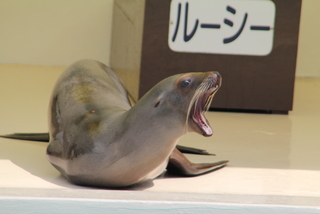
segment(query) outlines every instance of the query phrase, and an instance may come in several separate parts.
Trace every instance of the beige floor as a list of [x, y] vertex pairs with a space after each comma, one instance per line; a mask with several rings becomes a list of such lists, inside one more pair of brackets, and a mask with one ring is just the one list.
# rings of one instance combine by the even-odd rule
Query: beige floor
[[[207, 138], [194, 134], [189, 134], [181, 139], [180, 144], [203, 148], [218, 155], [217, 156], [201, 157], [193, 155], [187, 155], [190, 159], [196, 162], [214, 161], [222, 159], [230, 159], [230, 164], [221, 170], [198, 177], [180, 178], [164, 176], [151, 182], [136, 186], [127, 191], [105, 190], [81, 187], [70, 184], [49, 164], [44, 155], [46, 146], [42, 143], [4, 139], [0, 139], [0, 197], [51, 197], [120, 199], [131, 200], [165, 200], [222, 202], [239, 203], [307, 205], [320, 206], [320, 79], [297, 79], [295, 87], [294, 110], [287, 115], [249, 114], [239, 113], [208, 112], [207, 116], [215, 132], [212, 137]], [[0, 65], [0, 134], [16, 132], [47, 132], [47, 104], [53, 85], [63, 68], [59, 68], [32, 66], [22, 66]]]

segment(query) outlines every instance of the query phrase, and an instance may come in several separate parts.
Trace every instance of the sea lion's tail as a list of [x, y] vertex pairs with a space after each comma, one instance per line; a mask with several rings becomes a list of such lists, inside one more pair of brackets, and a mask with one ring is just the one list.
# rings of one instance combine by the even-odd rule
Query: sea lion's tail
[[1, 135], [0, 136], [0, 137], [14, 139], [23, 140], [34, 141], [49, 142], [49, 133], [13, 133], [15, 134]]

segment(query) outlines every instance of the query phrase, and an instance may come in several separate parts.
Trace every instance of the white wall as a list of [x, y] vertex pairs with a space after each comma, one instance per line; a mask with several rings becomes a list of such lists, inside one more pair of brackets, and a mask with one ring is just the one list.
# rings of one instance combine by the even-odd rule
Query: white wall
[[109, 60], [112, 20], [112, 16], [113, 0], [0, 0], [0, 63], [64, 66], [68, 65], [74, 61], [83, 58], [91, 58], [96, 59], [108, 64]]
[[299, 42], [296, 75], [300, 77], [315, 77], [320, 78], [320, 23], [319, 25], [320, 15], [319, 11], [320, 5], [320, 0], [303, 0], [302, 3], [301, 19], [300, 26]]
[[[110, 52], [110, 45], [112, 25], [112, 18], [113, 0], [0, 0], [0, 63], [29, 64], [40, 65], [66, 66], [75, 61], [82, 58], [93, 58], [109, 64]], [[297, 76], [304, 77], [320, 77], [320, 26], [317, 22], [320, 18], [320, 14], [318, 10], [320, 7], [320, 0], [303, 0], [302, 5], [302, 13], [300, 29], [298, 57], [297, 64]]]

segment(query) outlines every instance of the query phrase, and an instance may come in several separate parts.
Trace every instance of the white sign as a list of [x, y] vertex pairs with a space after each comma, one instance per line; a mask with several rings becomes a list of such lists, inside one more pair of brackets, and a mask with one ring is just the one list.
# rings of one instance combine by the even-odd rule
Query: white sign
[[275, 13], [276, 11], [275, 4], [270, 0], [171, 0], [168, 42], [169, 46], [172, 51], [222, 54], [251, 55], [260, 55], [258, 56], [268, 55], [272, 50], [274, 33]]

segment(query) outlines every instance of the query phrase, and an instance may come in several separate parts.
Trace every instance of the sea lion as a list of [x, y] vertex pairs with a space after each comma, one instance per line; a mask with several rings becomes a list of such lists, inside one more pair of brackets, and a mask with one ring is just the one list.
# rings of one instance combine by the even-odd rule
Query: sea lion
[[81, 185], [107, 187], [125, 187], [157, 177], [166, 169], [170, 172], [188, 176], [199, 175], [225, 166], [228, 161], [221, 161], [216, 163], [202, 164], [194, 164], [187, 160], [184, 155], [175, 148], [179, 138], [189, 131], [193, 131], [205, 136], [211, 136], [213, 132], [208, 122], [204, 116], [204, 112], [208, 109], [214, 95], [221, 85], [221, 75], [217, 72], [193, 73], [178, 74], [167, 78], [161, 81], [148, 92], [132, 107], [129, 101], [125, 87], [116, 74], [107, 66], [97, 61], [91, 60], [82, 60], [75, 63], [65, 70], [58, 80], [53, 91], [49, 107], [49, 128], [50, 140], [47, 150], [47, 157], [51, 164], [61, 172], [70, 182]]

